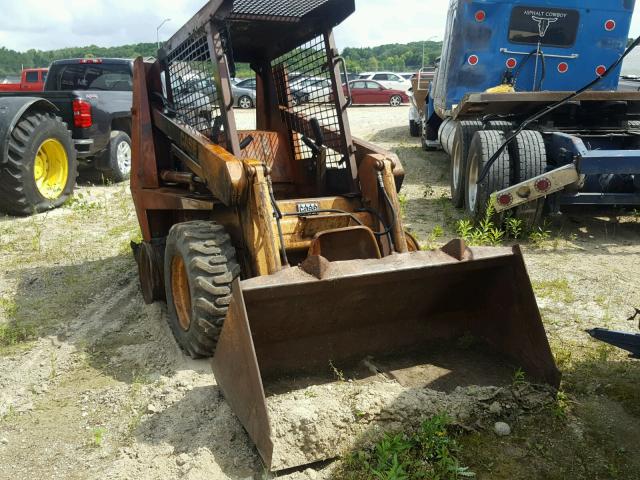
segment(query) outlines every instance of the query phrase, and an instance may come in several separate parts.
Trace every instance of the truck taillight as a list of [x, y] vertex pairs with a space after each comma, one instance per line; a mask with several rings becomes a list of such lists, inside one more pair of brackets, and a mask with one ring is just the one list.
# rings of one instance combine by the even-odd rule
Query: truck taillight
[[609, 32], [613, 31], [616, 27], [616, 23], [615, 20], [611, 19], [605, 22], [605, 30]]
[[104, 60], [100, 59], [94, 59], [90, 58], [88, 59], [83, 59], [79, 60], [79, 63], [82, 64], [102, 64]]
[[75, 99], [73, 102], [74, 126], [77, 128], [90, 128], [93, 124], [92, 117], [91, 104], [84, 100], [79, 99]]

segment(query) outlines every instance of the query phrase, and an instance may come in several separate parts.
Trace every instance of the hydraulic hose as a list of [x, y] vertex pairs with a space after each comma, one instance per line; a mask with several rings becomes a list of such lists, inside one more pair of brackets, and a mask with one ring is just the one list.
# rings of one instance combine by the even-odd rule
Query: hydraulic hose
[[520, 125], [505, 141], [491, 157], [480, 173], [477, 184], [479, 184], [485, 179], [493, 165], [506, 149], [511, 142], [524, 130], [530, 125], [535, 122], [564, 105], [570, 101], [599, 83], [603, 79], [607, 77], [620, 66], [623, 61], [640, 43], [640, 37], [638, 37], [627, 49], [622, 56], [615, 61], [602, 75], [597, 77], [591, 82], [575, 92], [570, 94], [561, 100], [544, 108], [535, 114], [523, 121]]

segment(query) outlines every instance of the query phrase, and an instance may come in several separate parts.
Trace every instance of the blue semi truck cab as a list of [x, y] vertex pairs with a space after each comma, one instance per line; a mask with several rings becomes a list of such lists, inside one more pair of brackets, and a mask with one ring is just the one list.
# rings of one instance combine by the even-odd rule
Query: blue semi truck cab
[[[465, 207], [472, 216], [482, 217], [491, 202], [498, 212], [507, 211], [531, 224], [539, 222], [544, 213], [570, 204], [640, 206], [640, 94], [636, 92], [617, 92], [621, 65], [609, 69], [626, 51], [635, 0], [451, 0], [441, 60], [428, 96], [423, 123], [423, 146], [441, 146], [451, 157], [452, 202], [458, 207]], [[522, 124], [534, 114], [561, 101], [596, 78], [601, 78], [590, 90], [564, 103], [529, 125], [513, 139], [503, 151], [502, 146]]]

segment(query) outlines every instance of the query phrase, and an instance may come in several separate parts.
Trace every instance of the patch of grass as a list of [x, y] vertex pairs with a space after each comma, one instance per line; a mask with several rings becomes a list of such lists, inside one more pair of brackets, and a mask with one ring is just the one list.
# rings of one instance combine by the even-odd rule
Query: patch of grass
[[91, 430], [91, 445], [96, 448], [100, 447], [102, 445], [106, 431], [107, 430], [101, 427], [96, 427]]
[[99, 201], [92, 199], [90, 191], [85, 192], [76, 192], [65, 204], [65, 206], [70, 208], [74, 213], [86, 214], [102, 210], [105, 205]]
[[426, 239], [426, 243], [422, 245], [421, 249], [427, 251], [433, 250], [438, 248], [437, 241], [444, 236], [444, 228], [438, 225], [434, 227], [432, 231]]
[[338, 480], [411, 480], [425, 479], [456, 480], [476, 476], [457, 459], [461, 449], [451, 429], [451, 420], [445, 415], [437, 415], [424, 422], [416, 432], [409, 434], [387, 434], [372, 447], [358, 451], [346, 457], [334, 478]]
[[574, 294], [567, 279], [557, 279], [553, 280], [545, 280], [533, 283], [534, 292], [541, 297], [550, 299], [554, 301], [569, 304], [575, 302], [576, 299]]
[[15, 322], [12, 322], [0, 325], [0, 347], [10, 347], [33, 340], [36, 333], [34, 327]]
[[406, 194], [400, 194], [398, 195], [398, 199], [400, 206], [400, 210], [401, 218], [406, 218], [406, 211], [408, 203], [408, 198]]
[[536, 247], [541, 248], [551, 237], [551, 232], [548, 228], [548, 225], [545, 220], [545, 224], [536, 228], [531, 232], [530, 232], [528, 237], [530, 242]]

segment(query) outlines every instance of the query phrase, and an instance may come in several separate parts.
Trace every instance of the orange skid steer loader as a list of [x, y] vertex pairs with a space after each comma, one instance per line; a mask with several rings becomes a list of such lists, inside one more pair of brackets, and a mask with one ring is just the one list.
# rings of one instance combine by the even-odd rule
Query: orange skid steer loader
[[[454, 241], [438, 251], [420, 252], [416, 241], [404, 230], [397, 193], [405, 175], [397, 156], [351, 136], [347, 115], [348, 95], [342, 87], [345, 64], [336, 47], [332, 29], [355, 11], [354, 0], [211, 0], [165, 44], [154, 63], [136, 59], [134, 77], [132, 192], [144, 240], [134, 247], [145, 302], [166, 301], [171, 329], [182, 348], [193, 357], [213, 356], [213, 367], [218, 385], [255, 444], [268, 469], [277, 470], [299, 466], [275, 450], [267, 404], [275, 381], [281, 390], [283, 379], [315, 378], [329, 372], [329, 365], [348, 365], [369, 358], [401, 357], [404, 368], [422, 362], [432, 349], [471, 335], [493, 352], [526, 371], [528, 378], [558, 386], [559, 378], [519, 248], [467, 248], [462, 241]], [[238, 129], [230, 80], [235, 74], [235, 61], [249, 64], [257, 76], [256, 129]]]

